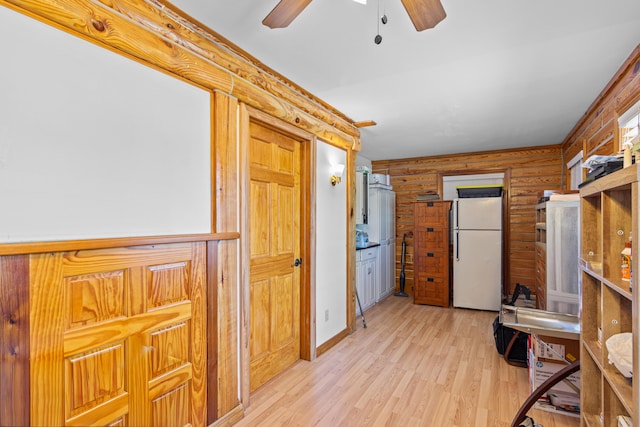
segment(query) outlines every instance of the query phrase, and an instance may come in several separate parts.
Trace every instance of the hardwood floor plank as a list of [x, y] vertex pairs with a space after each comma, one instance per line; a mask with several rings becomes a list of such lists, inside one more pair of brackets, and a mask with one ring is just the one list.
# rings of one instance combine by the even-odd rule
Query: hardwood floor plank
[[[492, 323], [497, 313], [471, 310], [414, 305], [411, 298], [390, 297], [365, 313], [368, 326], [365, 330], [358, 321], [358, 330], [312, 362], [302, 360], [254, 392], [244, 418], [236, 426], [396, 426], [507, 427], [529, 393], [527, 369], [508, 365], [496, 351], [493, 338]], [[533, 410], [528, 414], [545, 427], [574, 427], [579, 425], [579, 418]]]

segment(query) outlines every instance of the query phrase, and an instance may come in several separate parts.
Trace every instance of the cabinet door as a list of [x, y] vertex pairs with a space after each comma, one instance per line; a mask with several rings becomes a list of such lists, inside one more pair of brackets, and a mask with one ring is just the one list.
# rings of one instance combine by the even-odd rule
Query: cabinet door
[[388, 265], [388, 280], [389, 294], [395, 293], [396, 281], [396, 271], [395, 252], [396, 248], [395, 247], [395, 240], [392, 240], [389, 246], [387, 265]]
[[393, 243], [386, 243], [388, 244], [381, 245], [379, 251], [379, 260], [378, 264], [379, 268], [377, 289], [376, 296], [376, 302], [390, 295], [395, 289], [395, 273], [394, 252], [395, 248]]
[[375, 301], [378, 302], [382, 299], [387, 296], [388, 292], [388, 265], [387, 258], [388, 260], [389, 244], [385, 244], [380, 246], [379, 253], [379, 260], [378, 264], [379, 268], [378, 272], [378, 278], [376, 286], [376, 290]]
[[375, 259], [371, 259], [364, 262], [365, 286], [364, 292], [365, 294], [365, 300], [363, 303], [363, 311], [375, 304], [375, 290], [377, 286], [376, 281], [377, 274], [377, 270], [376, 265], [377, 263]]
[[[364, 266], [361, 261], [356, 261], [356, 294], [355, 311], [357, 316], [362, 314], [360, 307], [363, 302], [362, 298], [364, 297], [364, 279], [365, 281]], [[362, 306], [363, 311], [365, 306]]]
[[450, 202], [423, 202], [415, 204], [414, 213], [414, 223], [417, 225], [444, 227], [448, 226], [449, 214], [449, 210]]
[[206, 247], [203, 243], [83, 251], [31, 256], [32, 271], [42, 272], [31, 279], [32, 308], [32, 404], [32, 425], [148, 425], [201, 426], [206, 424], [205, 390], [206, 370], [206, 312], [204, 291], [206, 283]]
[[396, 230], [395, 228], [396, 224], [395, 217], [395, 205], [396, 199], [395, 192], [391, 191], [387, 192], [388, 201], [387, 199], [388, 217], [388, 222], [387, 222], [389, 229], [388, 235], [388, 239], [392, 240], [396, 240]]
[[415, 278], [414, 295], [415, 304], [426, 304], [447, 307], [449, 306], [449, 292], [448, 279], [441, 277], [433, 276], [423, 273], [418, 273]]

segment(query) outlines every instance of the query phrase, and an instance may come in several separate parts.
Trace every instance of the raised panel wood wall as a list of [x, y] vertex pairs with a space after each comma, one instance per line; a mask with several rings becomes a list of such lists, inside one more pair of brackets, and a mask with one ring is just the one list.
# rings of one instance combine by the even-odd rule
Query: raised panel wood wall
[[206, 425], [206, 305], [205, 290], [207, 269], [206, 242], [37, 254], [29, 256], [30, 344], [31, 400], [30, 425], [61, 425], [76, 426], [114, 424], [129, 425]]
[[459, 175], [467, 173], [482, 173], [505, 172], [506, 221], [504, 226], [508, 237], [505, 243], [505, 268], [508, 274], [505, 280], [506, 292], [512, 292], [516, 282], [526, 286], [533, 291], [535, 287], [535, 207], [540, 191], [547, 189], [563, 189], [563, 171], [560, 145], [520, 149], [394, 160], [372, 161], [373, 173], [387, 173], [391, 175], [391, 183], [396, 194], [396, 278], [400, 274], [401, 245], [403, 234], [407, 234], [407, 251], [405, 273], [407, 290], [413, 289], [414, 217], [413, 207], [418, 195], [427, 193], [442, 194], [442, 177], [448, 175]]

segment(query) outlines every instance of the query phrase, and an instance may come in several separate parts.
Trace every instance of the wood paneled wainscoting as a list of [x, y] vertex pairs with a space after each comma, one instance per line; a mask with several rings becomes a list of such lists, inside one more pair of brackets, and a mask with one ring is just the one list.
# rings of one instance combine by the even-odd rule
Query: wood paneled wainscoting
[[[0, 310], [3, 326], [0, 332], [0, 347], [2, 351], [0, 425], [184, 425], [207, 426], [207, 393], [217, 394], [217, 355], [212, 345], [207, 352], [208, 334], [213, 334], [211, 342], [216, 343], [215, 310], [207, 310], [208, 300], [216, 302], [207, 288], [215, 288], [218, 267], [217, 242], [209, 234], [199, 240], [131, 246], [56, 251], [0, 256]], [[214, 379], [207, 384], [208, 374]]]
[[391, 183], [396, 193], [396, 277], [399, 277], [401, 252], [401, 245], [403, 234], [407, 233], [406, 279], [407, 289], [412, 291], [414, 282], [413, 265], [414, 239], [413, 233], [414, 217], [414, 205], [419, 194], [439, 194], [442, 198], [442, 180], [443, 176], [501, 172], [505, 172], [505, 229], [506, 239], [504, 243], [505, 292], [510, 294], [517, 282], [535, 290], [535, 206], [538, 200], [538, 194], [544, 189], [560, 189], [564, 188], [561, 152], [559, 145], [539, 147], [405, 159], [372, 161], [373, 173], [385, 173], [391, 175]]

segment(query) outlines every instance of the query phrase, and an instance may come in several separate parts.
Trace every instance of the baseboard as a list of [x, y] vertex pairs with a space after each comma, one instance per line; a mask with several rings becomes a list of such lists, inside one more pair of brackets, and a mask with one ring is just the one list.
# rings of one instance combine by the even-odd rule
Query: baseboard
[[244, 418], [244, 409], [242, 404], [240, 404], [226, 414], [209, 425], [209, 427], [230, 427], [234, 425]]
[[336, 335], [321, 345], [316, 348], [316, 358], [337, 344], [343, 339], [349, 335], [349, 331], [346, 328], [340, 332]]

